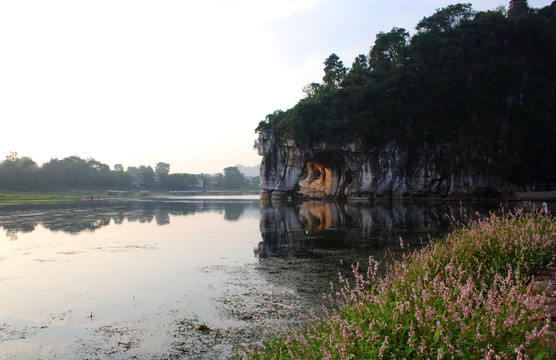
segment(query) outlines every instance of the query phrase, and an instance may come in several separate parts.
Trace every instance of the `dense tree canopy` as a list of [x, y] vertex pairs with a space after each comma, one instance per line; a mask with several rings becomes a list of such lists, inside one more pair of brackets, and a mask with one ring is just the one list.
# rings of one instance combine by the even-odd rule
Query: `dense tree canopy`
[[17, 153], [12, 152], [8, 155], [0, 168], [0, 188], [12, 188], [18, 190], [25, 190], [38, 187], [42, 184], [42, 179], [38, 176], [39, 170], [38, 166], [34, 161], [27, 157], [18, 158]]
[[324, 70], [325, 74], [323, 80], [325, 86], [331, 89], [337, 89], [340, 85], [345, 77], [347, 70], [344, 66], [343, 63], [336, 54], [331, 54], [324, 62], [325, 67]]
[[162, 162], [158, 162], [155, 167], [155, 172], [158, 178], [162, 178], [167, 177], [170, 171], [170, 164]]
[[210, 175], [197, 175], [185, 173], [176, 173], [170, 174], [170, 164], [162, 162], [157, 163], [154, 170], [151, 166], [128, 167], [126, 170], [122, 164], [115, 164], [112, 171], [109, 166], [91, 158], [83, 159], [77, 156], [72, 156], [62, 159], [53, 158], [39, 167], [30, 157], [19, 157], [16, 152], [11, 152], [4, 161], [0, 161], [0, 190], [5, 191], [66, 190], [73, 189], [77, 190], [126, 189], [175, 190], [183, 191], [188, 190], [243, 189], [257, 187], [258, 179], [248, 179], [235, 167], [224, 168], [224, 174]]
[[468, 3], [451, 5], [420, 21], [413, 37], [404, 29], [394, 27], [390, 32], [378, 34], [368, 56], [363, 54], [356, 58], [351, 69], [345, 69], [337, 54], [332, 54], [325, 62], [323, 84], [312, 83], [303, 90], [308, 95], [290, 110], [271, 113], [255, 130], [270, 128], [293, 137], [302, 145], [317, 141], [342, 142], [357, 138], [372, 146], [395, 141], [411, 151], [442, 145], [446, 162], [452, 164], [462, 160], [495, 168], [504, 176], [519, 183], [556, 181], [556, 41], [556, 5], [554, 1], [550, 6], [540, 9], [531, 9], [526, 16], [508, 17], [503, 9], [484, 12], [475, 12]]
[[240, 172], [238, 167], [228, 167], [224, 169], [224, 175], [220, 182], [220, 183], [224, 189], [240, 188], [249, 186], [248, 182], [245, 176]]

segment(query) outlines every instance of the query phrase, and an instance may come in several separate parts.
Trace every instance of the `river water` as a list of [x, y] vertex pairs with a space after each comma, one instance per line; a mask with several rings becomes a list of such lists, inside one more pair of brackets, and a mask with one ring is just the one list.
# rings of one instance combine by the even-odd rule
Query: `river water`
[[301, 314], [307, 314], [309, 308], [319, 309], [323, 294], [330, 290], [330, 282], [336, 280], [339, 272], [348, 273], [352, 262], [366, 263], [370, 254], [379, 259], [400, 255], [400, 236], [406, 248], [416, 248], [430, 237], [442, 236], [449, 230], [449, 216], [460, 217], [461, 208], [471, 214], [499, 207], [499, 203], [386, 203], [382, 204], [356, 203], [344, 204], [310, 201], [294, 205], [261, 204], [257, 196], [181, 198], [85, 201], [51, 204], [0, 205], [0, 359], [43, 359], [58, 358], [81, 359], [185, 359], [226, 358], [237, 352], [238, 347], [259, 341], [271, 332], [297, 325]]

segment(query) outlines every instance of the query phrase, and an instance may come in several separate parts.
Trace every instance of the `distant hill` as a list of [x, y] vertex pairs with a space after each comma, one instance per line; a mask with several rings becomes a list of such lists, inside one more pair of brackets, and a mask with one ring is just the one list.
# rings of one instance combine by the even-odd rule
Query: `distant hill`
[[247, 177], [254, 177], [259, 176], [259, 172], [260, 164], [259, 164], [252, 166], [246, 166], [239, 164], [235, 165], [239, 170], [239, 171]]

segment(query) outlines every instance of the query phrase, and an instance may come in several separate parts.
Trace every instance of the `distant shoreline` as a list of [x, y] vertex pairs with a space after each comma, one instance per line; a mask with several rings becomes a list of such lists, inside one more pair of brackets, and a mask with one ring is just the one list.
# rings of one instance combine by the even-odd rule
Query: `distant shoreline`
[[520, 192], [516, 194], [516, 199], [519, 200], [556, 200], [556, 191], [530, 191], [528, 192]]
[[[220, 191], [216, 192], [180, 193], [173, 194], [168, 192], [153, 192], [146, 194], [139, 192], [134, 192], [127, 195], [107, 195], [107, 191], [99, 192], [92, 192], [88, 193], [84, 191], [75, 192], [47, 193], [0, 193], [0, 204], [5, 204], [25, 202], [69, 201], [83, 200], [88, 201], [94, 201], [110, 199], [117, 199], [158, 198], [162, 199], [172, 197], [208, 196], [245, 195], [259, 195], [259, 191], [252, 190], [250, 191]], [[495, 200], [520, 201], [556, 201], [556, 191], [544, 191], [534, 192], [533, 191], [516, 193], [515, 196]], [[456, 199], [430, 199], [434, 201], [451, 201]], [[494, 200], [492, 199], [472, 199], [476, 201], [479, 200]], [[428, 201], [425, 199], [418, 199], [421, 201]], [[92, 195], [92, 199], [87, 198]], [[98, 198], [97, 194], [101, 195]]]
[[38, 193], [24, 194], [6, 194], [0, 193], [0, 204], [6, 204], [26, 202], [38, 202], [61, 201], [73, 201], [78, 200], [82, 198], [81, 194], [70, 195], [66, 194], [42, 194]]
[[201, 192], [189, 193], [185, 192], [181, 193], [159, 192], [150, 192], [146, 193], [139, 191], [126, 194], [108, 195], [107, 190], [97, 191], [93, 190], [88, 192], [86, 191], [49, 192], [32, 192], [10, 193], [4, 193], [0, 192], [0, 204], [27, 203], [37, 202], [76, 201], [82, 200], [85, 201], [96, 201], [110, 199], [126, 199], [157, 198], [163, 199], [173, 197], [208, 196], [212, 195], [216, 196], [237, 195], [259, 195], [259, 190], [233, 191]]

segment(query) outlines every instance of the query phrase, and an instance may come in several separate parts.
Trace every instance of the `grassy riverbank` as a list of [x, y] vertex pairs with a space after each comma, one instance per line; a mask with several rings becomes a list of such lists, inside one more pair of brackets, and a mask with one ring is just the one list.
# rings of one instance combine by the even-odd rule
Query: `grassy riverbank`
[[24, 202], [47, 201], [56, 201], [75, 200], [83, 197], [83, 194], [52, 193], [0, 193], [0, 202]]
[[459, 225], [444, 239], [413, 253], [391, 267], [385, 277], [377, 274], [378, 264], [370, 258], [368, 270], [361, 274], [359, 267], [353, 267], [354, 279], [340, 279], [341, 286], [330, 295], [322, 318], [309, 313], [304, 329], [281, 335], [249, 348], [241, 357], [245, 359], [468, 359], [552, 359], [556, 353], [555, 329], [544, 312], [544, 299], [538, 295], [533, 295], [527, 281], [542, 266], [554, 260], [556, 253], [556, 223], [551, 215], [543, 215], [533, 210], [505, 211], [499, 214], [471, 222], [467, 226]]

